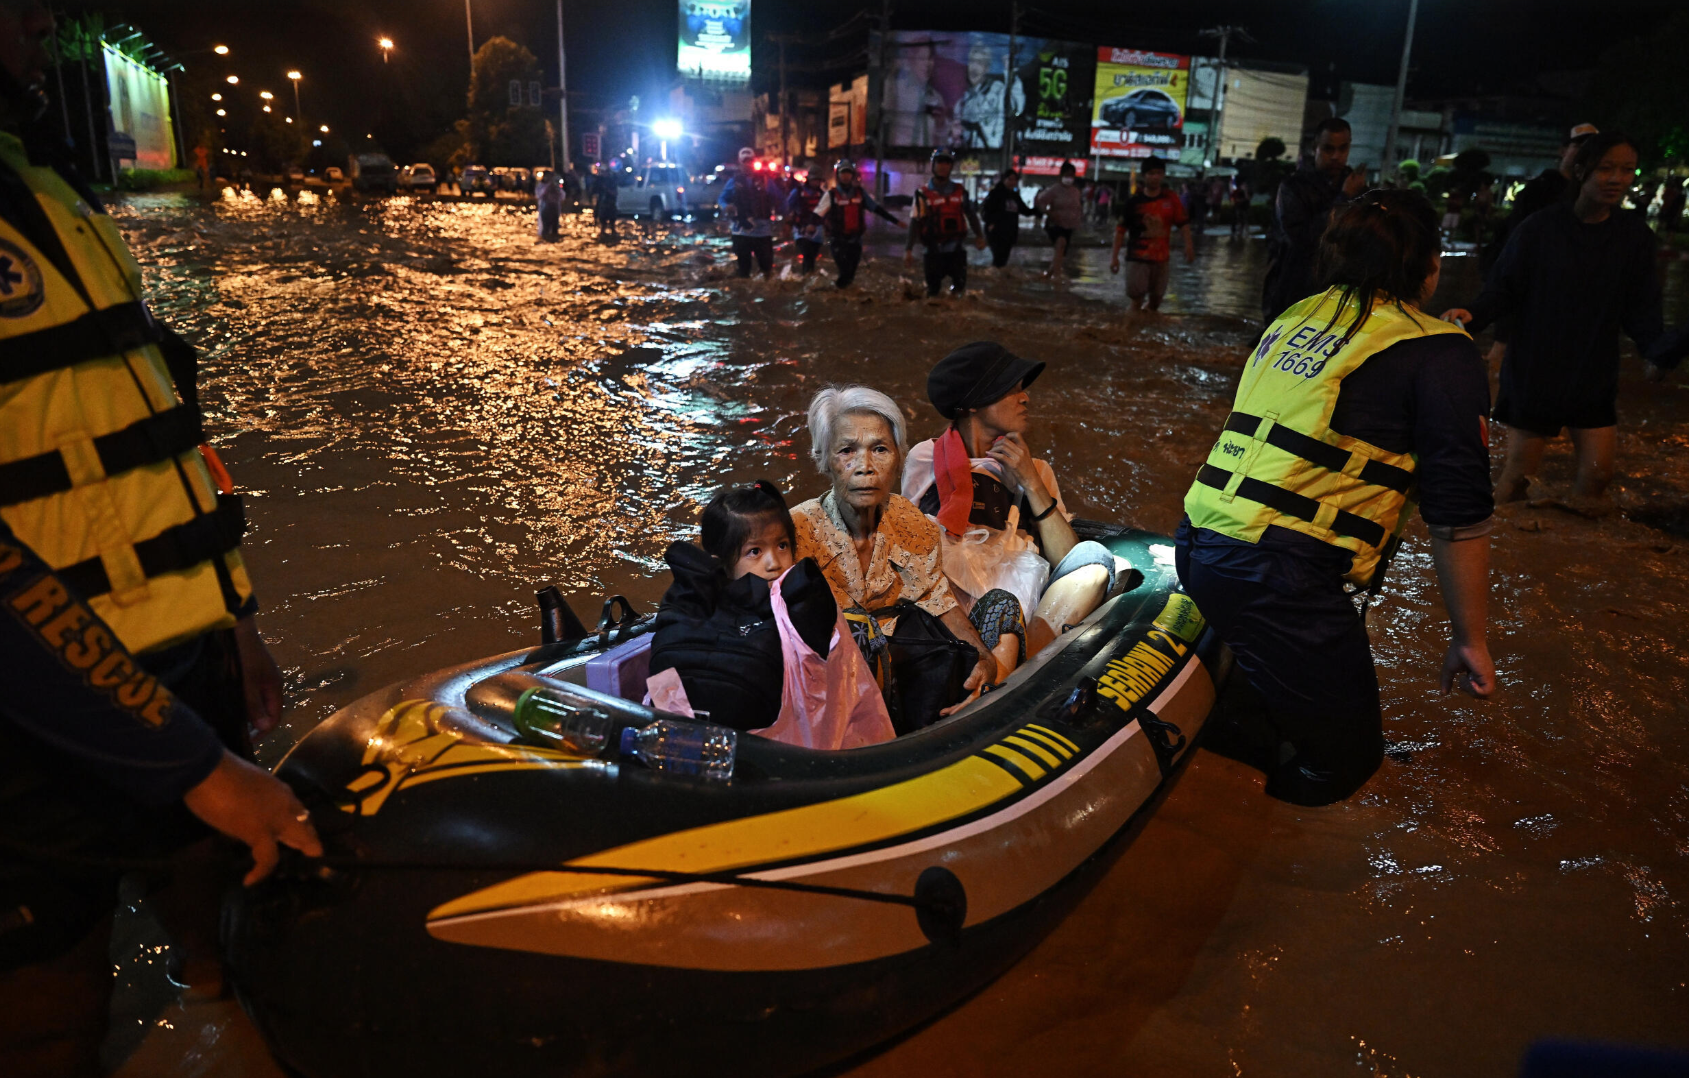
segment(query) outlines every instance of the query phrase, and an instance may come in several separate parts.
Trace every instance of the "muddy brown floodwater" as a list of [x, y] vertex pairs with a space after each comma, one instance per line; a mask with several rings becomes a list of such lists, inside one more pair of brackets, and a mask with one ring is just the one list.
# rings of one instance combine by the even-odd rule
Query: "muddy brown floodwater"
[[[175, 196], [132, 198], [114, 211], [146, 268], [158, 312], [207, 350], [203, 387], [215, 443], [251, 501], [247, 556], [292, 706], [262, 751], [269, 762], [333, 710], [400, 677], [537, 641], [536, 586], [559, 583], [589, 624], [607, 592], [653, 605], [665, 586], [660, 557], [719, 483], [769, 477], [801, 500], [824, 486], [807, 464], [802, 414], [811, 393], [828, 382], [864, 380], [904, 402], [917, 435], [940, 426], [924, 399], [925, 369], [958, 342], [989, 337], [1051, 364], [1033, 393], [1034, 445], [1048, 455], [1076, 512], [1167, 532], [1177, 524], [1182, 495], [1229, 406], [1260, 284], [1262, 242], [1207, 237], [1197, 265], [1177, 268], [1167, 314], [1131, 317], [1098, 249], [1079, 251], [1075, 284], [1059, 292], [1034, 277], [1044, 250], [1021, 250], [1012, 279], [974, 267], [982, 287], [963, 301], [922, 302], [896, 260], [872, 258], [857, 289], [840, 295], [824, 281], [733, 282], [723, 240], [677, 233], [600, 248], [575, 221], [560, 245], [535, 246], [529, 217], [508, 206], [227, 195], [208, 204]], [[1440, 697], [1434, 684], [1446, 632], [1422, 526], [1416, 525], [1372, 622], [1392, 756], [1362, 794], [1343, 806], [1308, 811], [1265, 799], [1257, 772], [1200, 751], [1158, 812], [1078, 910], [1016, 968], [952, 1012], [839, 1072], [862, 1076], [1071, 1074], [1456, 1076], [1512, 1073], [1526, 1044], [1545, 1035], [1689, 1047], [1689, 469], [1689, 389], [1644, 384], [1628, 362], [1615, 512], [1592, 520], [1562, 507], [1570, 454], [1551, 452], [1535, 504], [1503, 511], [1495, 536], [1491, 645], [1504, 688], [1492, 703]], [[127, 916], [114, 958], [121, 988], [109, 1059], [126, 1075], [275, 1076], [275, 1067], [233, 1004], [177, 1004], [161, 975], [166, 944], [144, 916]], [[1471, 257], [1450, 256], [1442, 300], [1471, 298]], [[1671, 295], [1684, 294], [1681, 265], [1671, 264]]]

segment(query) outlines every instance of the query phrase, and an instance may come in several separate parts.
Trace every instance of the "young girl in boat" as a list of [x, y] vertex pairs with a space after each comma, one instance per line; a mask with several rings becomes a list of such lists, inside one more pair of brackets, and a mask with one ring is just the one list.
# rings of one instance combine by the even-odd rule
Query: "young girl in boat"
[[889, 739], [895, 736], [880, 693], [839, 611], [828, 584], [812, 558], [794, 562], [795, 526], [781, 491], [767, 481], [720, 490], [701, 514], [700, 545], [676, 542], [665, 552], [674, 580], [663, 599], [656, 622], [650, 662], [652, 702], [658, 709], [708, 715], [709, 721], [811, 748], [849, 748]]

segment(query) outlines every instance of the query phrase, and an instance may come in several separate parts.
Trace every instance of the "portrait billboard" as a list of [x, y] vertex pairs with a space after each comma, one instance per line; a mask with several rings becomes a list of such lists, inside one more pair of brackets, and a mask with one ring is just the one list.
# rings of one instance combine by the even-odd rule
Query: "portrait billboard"
[[[134, 140], [133, 168], [167, 170], [176, 167], [175, 141], [169, 101], [169, 83], [165, 76], [134, 60], [106, 43], [103, 47], [106, 72], [111, 128], [116, 134]], [[127, 149], [129, 144], [122, 139], [112, 139], [112, 146]]]
[[740, 83], [748, 82], [751, 69], [751, 43], [750, 0], [679, 0], [679, 23], [678, 70], [682, 75], [713, 81]]
[[[1017, 38], [1013, 65], [1009, 64], [1009, 37], [1003, 34], [897, 31], [887, 37], [884, 50], [885, 64], [875, 105], [884, 112], [886, 144], [898, 150], [919, 152], [943, 145], [961, 151], [1002, 150], [1006, 125], [1013, 122], [1017, 145], [1026, 141], [1028, 152], [1084, 154], [1089, 116], [1091, 47], [1033, 38]], [[869, 122], [878, 124], [881, 118], [877, 112]], [[877, 46], [870, 54], [878, 60]]]
[[1175, 156], [1183, 143], [1183, 128], [1188, 97], [1190, 58], [1186, 56], [1120, 48], [1100, 47], [1097, 54], [1091, 133], [1091, 152], [1096, 155], [1124, 157]]

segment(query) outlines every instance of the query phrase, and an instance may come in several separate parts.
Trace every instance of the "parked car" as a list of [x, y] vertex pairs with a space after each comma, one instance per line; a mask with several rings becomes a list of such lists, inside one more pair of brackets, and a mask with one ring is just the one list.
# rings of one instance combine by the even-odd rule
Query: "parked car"
[[619, 213], [632, 216], [648, 216], [660, 221], [672, 215], [683, 216], [687, 209], [686, 192], [691, 179], [681, 166], [672, 162], [650, 162], [642, 168], [624, 172], [618, 177], [617, 208]]
[[480, 193], [491, 195], [497, 190], [496, 182], [487, 168], [480, 165], [468, 165], [463, 170], [460, 181], [460, 192], [465, 195]]
[[303, 186], [305, 182], [305, 174], [303, 168], [298, 165], [289, 165], [284, 170], [283, 179], [285, 184], [291, 186]]
[[438, 185], [438, 179], [432, 166], [426, 163], [417, 163], [404, 168], [399, 175], [399, 186], [411, 191], [425, 190], [434, 191]]
[[533, 172], [529, 169], [518, 167], [513, 167], [508, 170], [508, 174], [511, 178], [512, 184], [512, 189], [520, 193], [531, 194], [533, 189]]
[[343, 170], [335, 166], [328, 166], [324, 172], [324, 179], [327, 183], [336, 184], [345, 182], [345, 175]]
[[383, 190], [389, 194], [396, 193], [398, 182], [397, 170], [389, 157], [384, 153], [373, 152], [352, 155], [349, 160], [352, 184], [355, 190], [363, 192]]
[[1157, 89], [1146, 88], [1103, 101], [1098, 115], [1105, 124], [1123, 129], [1134, 130], [1169, 129], [1178, 126], [1181, 116], [1180, 106], [1169, 94]]

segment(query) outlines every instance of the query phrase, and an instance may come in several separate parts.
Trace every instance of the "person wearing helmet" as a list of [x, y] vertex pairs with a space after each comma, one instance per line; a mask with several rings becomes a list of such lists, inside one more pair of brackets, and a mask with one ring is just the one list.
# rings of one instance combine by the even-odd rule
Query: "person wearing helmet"
[[836, 284], [841, 290], [852, 283], [862, 256], [862, 239], [867, 226], [867, 213], [873, 213], [899, 227], [904, 224], [868, 195], [859, 182], [858, 173], [853, 161], [843, 158], [835, 168], [836, 185], [823, 196], [815, 211], [825, 224], [829, 239], [830, 248], [838, 273]]
[[728, 220], [732, 236], [732, 246], [737, 262], [737, 275], [743, 279], [751, 276], [753, 260], [766, 280], [773, 277], [773, 232], [778, 205], [769, 183], [767, 172], [759, 166], [754, 149], [746, 147], [738, 151], [739, 171], [726, 183], [719, 199], [719, 207]]
[[799, 271], [806, 275], [812, 271], [822, 246], [824, 226], [817, 208], [826, 194], [814, 169], [795, 175], [796, 185], [784, 201], [787, 222], [790, 226], [799, 256]]
[[984, 249], [986, 242], [974, 203], [962, 186], [951, 179], [954, 157], [948, 149], [933, 150], [931, 161], [932, 179], [916, 192], [905, 252], [906, 265], [914, 265], [913, 248], [918, 239], [925, 247], [924, 266], [928, 297], [937, 296], [944, 278], [951, 278], [953, 295], [965, 292], [967, 273], [966, 238], [971, 229], [977, 249]]

